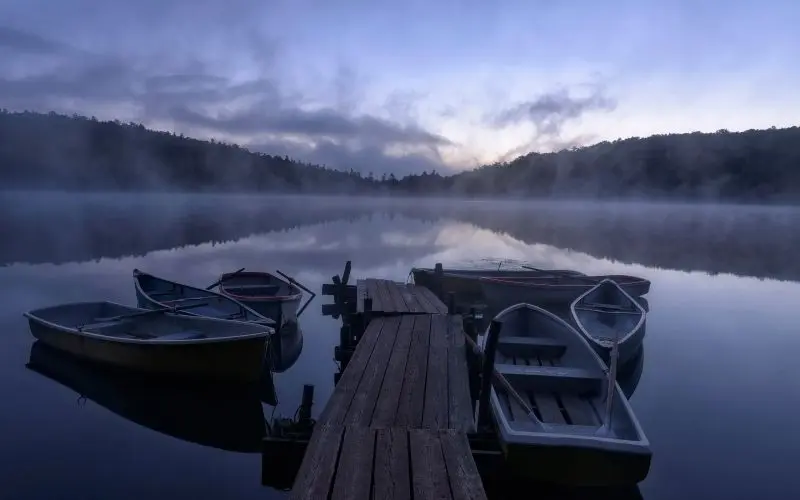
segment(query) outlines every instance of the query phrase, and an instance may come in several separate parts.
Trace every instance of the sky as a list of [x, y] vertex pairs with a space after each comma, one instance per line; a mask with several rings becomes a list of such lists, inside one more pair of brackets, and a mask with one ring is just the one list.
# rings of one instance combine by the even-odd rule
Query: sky
[[603, 2], [578, 0], [437, 0], [135, 0], [1, 0], [0, 5], [0, 107], [12, 110], [54, 111], [130, 121], [199, 138], [216, 138], [272, 154], [285, 154], [305, 161], [364, 172], [405, 174], [433, 170], [446, 173], [513, 158], [531, 151], [551, 151], [619, 138], [676, 132], [738, 130], [796, 125], [800, 109], [800, 2], [793, 0], [608, 0]]

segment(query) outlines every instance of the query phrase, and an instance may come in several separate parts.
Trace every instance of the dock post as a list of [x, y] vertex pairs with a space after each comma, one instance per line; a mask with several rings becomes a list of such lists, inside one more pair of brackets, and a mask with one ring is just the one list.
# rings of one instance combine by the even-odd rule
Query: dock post
[[435, 286], [436, 290], [434, 290], [435, 295], [441, 300], [443, 297], [443, 283], [444, 279], [443, 274], [444, 273], [442, 264], [436, 262], [434, 270], [435, 282]]
[[502, 325], [499, 321], [493, 320], [489, 329], [485, 343], [481, 379], [481, 384], [480, 399], [478, 405], [478, 418], [477, 427], [479, 430], [487, 427], [490, 412], [489, 405], [489, 398], [491, 391], [495, 356], [500, 332]]
[[302, 398], [300, 408], [298, 414], [299, 421], [306, 424], [311, 418], [313, 403], [314, 393], [314, 385], [309, 384], [305, 384], [303, 388]]
[[448, 310], [448, 314], [452, 315], [456, 314], [456, 306], [455, 293], [453, 292], [448, 292], [447, 295], [448, 303], [447, 301]]
[[341, 276], [341, 282], [343, 285], [347, 285], [349, 283], [349, 279], [351, 271], [351, 262], [352, 261], [348, 260], [345, 265], [345, 267], [342, 275]]
[[[467, 349], [467, 369], [471, 400], [473, 403], [473, 410], [475, 409], [475, 405], [479, 396], [480, 383], [479, 378], [479, 360], [477, 354], [471, 349]], [[464, 323], [465, 334], [471, 339], [473, 344], [477, 345], [477, 338], [478, 334], [476, 320], [476, 307], [471, 307], [467, 319]]]
[[340, 339], [339, 343], [341, 348], [345, 349], [349, 348], [351, 343], [350, 326], [343, 324], [340, 328]]

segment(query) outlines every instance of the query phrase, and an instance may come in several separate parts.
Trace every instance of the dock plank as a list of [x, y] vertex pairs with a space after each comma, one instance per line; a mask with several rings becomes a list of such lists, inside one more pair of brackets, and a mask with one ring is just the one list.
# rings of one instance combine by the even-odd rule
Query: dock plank
[[415, 316], [406, 315], [401, 317], [394, 348], [392, 350], [374, 413], [371, 425], [376, 428], [390, 427], [395, 420], [403, 386], [415, 320]]
[[431, 315], [422, 315], [415, 318], [408, 361], [406, 367], [403, 385], [400, 396], [395, 422], [395, 426], [417, 428], [421, 427], [424, 405], [424, 390], [427, 373], [427, 364]]
[[365, 280], [357, 280], [356, 285], [356, 309], [357, 313], [362, 314], [364, 311], [364, 300], [367, 296], [368, 293]]
[[465, 333], [461, 316], [450, 316], [447, 331], [448, 349], [447, 370], [448, 386], [448, 409], [449, 427], [466, 432], [472, 432], [475, 427], [474, 423], [473, 410], [469, 384], [469, 373], [467, 368]]
[[401, 288], [398, 288], [407, 306], [409, 312], [417, 314], [425, 312], [427, 308], [420, 300], [419, 295], [414, 293], [415, 286], [411, 285], [406, 285]]
[[410, 454], [412, 458], [411, 471], [413, 496], [414, 500], [435, 500], [452, 498], [450, 490], [448, 476], [440, 441], [439, 436], [428, 431], [416, 429], [409, 429], [409, 438]]
[[291, 498], [300, 499], [327, 500], [331, 485], [337, 466], [337, 459], [341, 444], [344, 429], [340, 426], [322, 426], [315, 430], [293, 485]]
[[376, 430], [377, 438], [374, 459], [374, 485], [372, 498], [383, 500], [411, 500], [411, 492], [408, 435], [406, 429], [389, 428]]
[[464, 433], [450, 429], [440, 432], [440, 440], [447, 470], [453, 500], [483, 500], [487, 499], [477, 467], [472, 457], [469, 441]]
[[423, 286], [415, 286], [415, 292], [420, 296], [425, 298], [431, 306], [431, 310], [427, 311], [431, 314], [446, 314], [449, 312], [447, 307], [432, 291], [427, 288]]
[[343, 422], [368, 363], [382, 331], [382, 321], [374, 320], [369, 324], [357, 346], [346, 368], [318, 420], [318, 423], [339, 425]]
[[448, 323], [449, 318], [443, 315], [431, 316], [425, 393], [422, 427], [432, 429], [441, 429], [448, 427], [448, 358], [447, 354], [448, 348]]
[[374, 279], [366, 279], [367, 296], [372, 299], [372, 311], [384, 311], [385, 307], [382, 296], [378, 287], [378, 280]]
[[397, 317], [382, 318], [379, 322], [382, 328], [380, 335], [368, 364], [364, 368], [363, 375], [353, 397], [344, 421], [345, 426], [358, 424], [366, 426], [371, 422], [376, 403], [378, 399], [395, 342], [400, 324], [401, 318]]
[[387, 282], [387, 290], [392, 302], [393, 302], [395, 311], [404, 313], [409, 311], [409, 306], [405, 301], [401, 291], [406, 286], [403, 284], [392, 282]]
[[375, 431], [366, 427], [346, 427], [342, 444], [342, 451], [336, 473], [333, 487], [332, 500], [347, 500], [359, 498], [369, 499], [372, 487], [373, 455], [375, 447]]

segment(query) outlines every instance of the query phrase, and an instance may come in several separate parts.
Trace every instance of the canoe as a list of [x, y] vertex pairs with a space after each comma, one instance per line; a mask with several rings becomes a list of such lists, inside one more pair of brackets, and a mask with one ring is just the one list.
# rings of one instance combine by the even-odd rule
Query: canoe
[[138, 304], [141, 308], [155, 309], [203, 303], [203, 306], [184, 310], [182, 314], [220, 319], [243, 321], [256, 323], [271, 326], [275, 326], [275, 321], [257, 312], [235, 300], [213, 291], [195, 287], [168, 280], [134, 269], [133, 274], [135, 290]]
[[259, 453], [266, 430], [263, 408], [259, 397], [260, 391], [253, 385], [188, 382], [141, 375], [131, 371], [88, 361], [36, 341], [32, 345], [27, 368], [79, 394], [125, 419], [160, 433], [185, 441], [223, 450], [244, 453]]
[[[625, 396], [616, 382], [609, 383], [604, 363], [580, 333], [554, 314], [531, 304], [516, 304], [499, 313], [495, 319], [502, 324], [498, 339], [494, 369], [505, 378], [533, 412], [530, 416], [511, 394], [495, 382], [489, 397], [490, 410], [496, 424], [498, 437], [508, 464], [516, 473], [531, 479], [580, 486], [605, 486], [637, 483], [644, 479], [649, 471], [652, 453], [647, 439]], [[606, 394], [613, 394], [610, 418], [606, 410]], [[483, 336], [479, 344], [485, 350], [487, 336]]]
[[520, 302], [536, 304], [568, 304], [603, 280], [610, 279], [616, 282], [631, 296], [638, 297], [649, 292], [650, 286], [650, 281], [646, 279], [627, 275], [603, 275], [599, 276], [571, 276], [549, 277], [516, 278], [512, 280], [507, 278], [481, 278], [480, 283], [487, 302], [493, 309], [498, 310]]
[[268, 272], [238, 272], [236, 273], [225, 273], [220, 277], [219, 292], [223, 295], [233, 299], [249, 307], [262, 315], [272, 319], [278, 326], [297, 321], [297, 312], [303, 295], [300, 288]]
[[84, 302], [65, 304], [38, 309], [25, 313], [33, 336], [47, 345], [92, 360], [146, 372], [235, 381], [256, 381], [260, 378], [265, 357], [266, 344], [273, 329], [266, 326], [253, 323], [208, 318], [130, 307], [110, 302]]
[[573, 301], [570, 307], [570, 313], [578, 331], [582, 334], [597, 353], [607, 362], [615, 339], [618, 345], [618, 362], [623, 365], [632, 359], [642, 345], [645, 332], [646, 312], [643, 307], [613, 280], [605, 279]]
[[[441, 275], [442, 283], [441, 291], [444, 295], [451, 291], [461, 298], [479, 298], [483, 293], [479, 278], [502, 278], [515, 279], [540, 277], [553, 274], [566, 275], [583, 275], [579, 272], [570, 270], [552, 270], [474, 269], [445, 269]], [[415, 284], [423, 286], [433, 291], [438, 290], [436, 270], [431, 268], [412, 268], [411, 272]]]

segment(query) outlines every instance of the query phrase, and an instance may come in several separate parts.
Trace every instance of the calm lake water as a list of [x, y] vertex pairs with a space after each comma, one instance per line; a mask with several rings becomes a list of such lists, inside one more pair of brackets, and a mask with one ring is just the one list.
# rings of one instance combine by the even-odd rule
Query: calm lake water
[[[241, 268], [285, 271], [316, 291], [352, 259], [354, 275], [404, 280], [412, 266], [487, 265], [485, 259], [527, 262], [537, 267], [573, 268], [588, 273], [638, 274], [652, 280], [643, 373], [631, 401], [654, 450], [651, 472], [638, 490], [645, 499], [700, 498], [800, 498], [795, 464], [800, 461], [800, 433], [795, 430], [800, 402], [800, 379], [797, 375], [800, 315], [800, 210], [780, 208], [622, 204], [528, 203], [268, 197], [134, 195], [77, 195], [16, 193], [0, 195], [0, 283], [4, 292], [0, 310], [0, 398], [0, 499], [283, 498], [286, 494], [262, 483], [257, 438], [252, 452], [230, 451], [214, 445], [246, 436], [264, 418], [294, 415], [304, 383], [316, 385], [316, 415], [333, 389], [339, 320], [321, 316], [320, 305], [330, 299], [318, 297], [301, 316], [303, 347], [298, 360], [275, 376], [276, 404], [207, 403], [156, 389], [143, 394], [122, 390], [129, 381], [109, 378], [106, 389], [86, 388], [91, 376], [51, 360], [51, 369], [71, 379], [76, 390], [27, 368], [34, 343], [21, 312], [65, 301], [104, 300], [135, 304], [131, 273], [133, 267], [198, 285], [211, 284], [221, 272]], [[172, 421], [156, 430], [133, 421]], [[187, 438], [181, 432], [219, 418]]]

